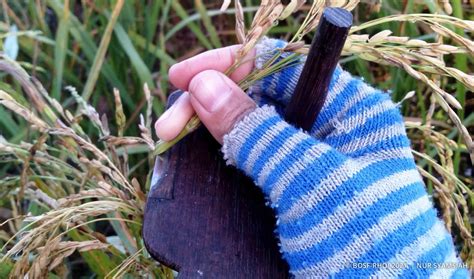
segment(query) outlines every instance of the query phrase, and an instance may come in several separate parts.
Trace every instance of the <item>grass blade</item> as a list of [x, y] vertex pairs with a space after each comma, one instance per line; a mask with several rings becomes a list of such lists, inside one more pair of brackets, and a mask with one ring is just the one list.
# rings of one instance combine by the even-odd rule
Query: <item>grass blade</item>
[[[208, 39], [201, 30], [198, 25], [190, 21], [187, 25], [192, 32], [193, 32], [200, 43], [208, 49], [213, 49], [212, 45]], [[184, 20], [185, 20], [190, 17], [189, 16], [185, 9], [183, 8], [179, 2], [180, 1], [171, 1], [171, 4], [173, 8], [178, 15], [178, 16]]]
[[[457, 113], [460, 119], [463, 120], [465, 116], [464, 114], [464, 110], [466, 102], [466, 88], [461, 82], [457, 81], [456, 84], [456, 97], [463, 109], [458, 110]], [[464, 72], [469, 72], [467, 61], [467, 56], [464, 54], [455, 54], [455, 68], [456, 68]], [[454, 16], [460, 19], [464, 18], [463, 17], [463, 10], [461, 1], [452, 1], [453, 13]], [[459, 148], [455, 151], [453, 164], [455, 173], [459, 173], [459, 169], [461, 158], [461, 152]], [[464, 36], [464, 31], [460, 28], [455, 28], [455, 32], [460, 35]], [[463, 142], [462, 136], [460, 134], [457, 141], [459, 144]]]
[[[98, 278], [103, 278], [107, 275], [109, 271], [114, 269], [119, 263], [113, 261], [118, 259], [117, 258], [108, 256], [104, 251], [96, 250], [81, 252], [81, 255], [92, 271], [97, 274]], [[72, 239], [76, 241], [82, 241], [89, 240], [89, 238], [82, 235], [76, 230], [71, 230], [68, 235]]]
[[64, 6], [63, 14], [60, 20], [58, 29], [56, 33], [56, 42], [54, 50], [54, 73], [52, 91], [52, 97], [59, 100], [61, 91], [64, 69], [64, 65], [66, 57], [67, 44], [68, 40], [69, 20], [69, 13], [70, 15], [69, 6], [69, 0], [66, 0]]
[[147, 43], [146, 39], [142, 36], [134, 32], [129, 32], [128, 35], [135, 45], [139, 47], [140, 48], [144, 49], [159, 59], [163, 62], [165, 62], [168, 64], [174, 64], [176, 61], [164, 51], [160, 48], [151, 43]]
[[[195, 14], [191, 15], [186, 18], [182, 18], [182, 21], [177, 24], [166, 33], [165, 38], [167, 40], [169, 39], [186, 26], [192, 25], [191, 24], [195, 21], [197, 21], [201, 19], [201, 15], [199, 14]], [[209, 17], [211, 17], [216, 16], [223, 13], [222, 12], [219, 10], [210, 10], [206, 12]], [[244, 13], [249, 13], [254, 12], [258, 10], [258, 7], [244, 7], [243, 9]], [[224, 13], [225, 14], [233, 14], [235, 13], [235, 9], [231, 8], [228, 8]]]
[[[78, 19], [72, 14], [70, 14], [70, 28], [69, 30], [71, 34], [80, 46], [85, 55], [89, 61], [93, 62], [95, 58], [95, 55], [98, 51], [97, 47], [94, 42], [89, 32], [86, 31], [84, 27]], [[124, 94], [127, 90], [121, 81], [117, 76], [112, 67], [104, 60], [101, 71], [109, 82], [116, 88], [121, 92], [124, 102], [130, 107], [134, 107], [134, 102], [129, 94]], [[48, 3], [55, 12], [56, 14], [60, 14], [62, 12], [63, 8], [62, 4], [57, 0], [48, 0]]]
[[203, 5], [202, 0], [195, 0], [195, 5], [197, 10], [201, 16], [204, 26], [206, 29], [211, 41], [215, 48], [219, 48], [222, 47], [221, 41], [220, 40], [217, 31], [212, 23], [207, 10], [205, 6]]
[[123, 49], [129, 58], [131, 62], [133, 67], [137, 72], [141, 82], [141, 84], [147, 83], [150, 88], [155, 88], [152, 76], [150, 71], [136, 50], [131, 41], [128, 35], [120, 23], [116, 23], [114, 28], [114, 32], [118, 39]]
[[90, 97], [97, 81], [102, 65], [104, 61], [105, 57], [110, 41], [113, 29], [117, 21], [123, 6], [125, 0], [118, 0], [111, 15], [108, 23], [102, 38], [92, 66], [89, 72], [89, 75], [85, 86], [82, 93], [82, 97], [87, 101]]

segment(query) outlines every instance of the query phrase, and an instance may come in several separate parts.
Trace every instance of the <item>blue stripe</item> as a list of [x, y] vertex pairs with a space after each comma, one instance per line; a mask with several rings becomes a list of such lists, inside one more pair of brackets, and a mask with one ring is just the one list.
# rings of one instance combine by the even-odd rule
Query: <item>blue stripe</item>
[[[306, 232], [329, 216], [333, 214], [348, 201], [356, 196], [360, 192], [361, 192], [370, 185], [386, 177], [398, 172], [409, 170], [411, 169], [410, 163], [413, 159], [398, 158], [393, 159], [389, 159], [375, 163], [359, 171], [332, 192], [301, 218], [298, 219], [298, 225], [293, 224], [286, 229], [282, 229], [280, 232], [283, 237], [288, 238], [297, 236], [298, 232]], [[312, 188], [318, 187], [322, 179], [320, 180], [315, 180]], [[293, 196], [292, 198], [296, 199], [295, 203], [302, 200]], [[307, 193], [310, 189], [306, 189]], [[280, 210], [284, 212], [281, 207]]]
[[[354, 262], [363, 263], [371, 262], [378, 263], [382, 263], [388, 261], [405, 247], [413, 243], [418, 238], [426, 233], [433, 225], [437, 220], [435, 210], [431, 209], [426, 212], [396, 230], [383, 239], [376, 242], [374, 246], [364, 255], [356, 260]], [[364, 277], [376, 271], [375, 269], [362, 269], [355, 271], [352, 269], [345, 269], [336, 275], [342, 277], [349, 276], [355, 272], [362, 277]], [[400, 277], [403, 278], [413, 278], [411, 277]], [[421, 185], [417, 188], [422, 188]], [[409, 199], [405, 197], [405, 199]]]
[[[288, 155], [282, 159], [279, 163], [275, 165], [274, 169], [269, 174], [267, 179], [264, 183], [264, 185], [260, 185], [264, 193], [268, 195], [270, 194], [271, 190], [280, 177], [283, 175], [285, 170], [296, 163], [296, 161], [300, 159], [312, 146], [316, 144], [316, 140], [314, 138], [308, 137], [296, 145], [290, 155]], [[293, 133], [299, 133], [293, 127]], [[274, 205], [272, 206], [278, 207], [278, 205]]]
[[[379, 223], [382, 218], [392, 213], [402, 206], [427, 194], [420, 183], [414, 183], [403, 188], [377, 201], [363, 210], [347, 223], [339, 230], [326, 239], [314, 246], [302, 251], [291, 253], [288, 255], [293, 259], [312, 259], [306, 261], [310, 265], [326, 260], [342, 250], [375, 225]], [[386, 241], [394, 246], [401, 247], [397, 244], [400, 242], [390, 238], [391, 234]], [[289, 264], [296, 269], [300, 269], [304, 267], [296, 261]], [[369, 262], [374, 259], [369, 257], [367, 261], [361, 262]], [[381, 255], [377, 254], [379, 257], [376, 261], [383, 258]], [[392, 235], [396, 235], [398, 233], [393, 233]], [[392, 255], [389, 252], [388, 256]]]
[[372, 134], [376, 133], [382, 129], [393, 125], [397, 123], [401, 123], [401, 117], [397, 109], [391, 109], [374, 117], [367, 119], [365, 123], [353, 129], [347, 133], [345, 131], [341, 134], [334, 136], [328, 136], [325, 140], [327, 143], [335, 148], [338, 148], [353, 141], [357, 139], [363, 139], [368, 137]]
[[[348, 109], [344, 116], [344, 119], [354, 116], [360, 115], [364, 112], [361, 110], [366, 110], [371, 109], [375, 106], [389, 100], [391, 101], [391, 99], [389, 95], [382, 92], [382, 91], [378, 90], [373, 93], [374, 94], [369, 94], [368, 96], [364, 98], [362, 102], [360, 102]], [[395, 108], [395, 105], [392, 106]]]
[[279, 116], [274, 116], [264, 120], [261, 124], [254, 128], [251, 133], [242, 145], [238, 154], [236, 162], [238, 167], [242, 168], [250, 153], [254, 146], [256, 141], [260, 140], [262, 136], [266, 133], [269, 128], [282, 120]]
[[251, 96], [254, 101], [256, 101], [256, 97], [258, 102], [257, 102], [260, 107], [266, 105], [274, 106], [276, 108], [277, 112], [282, 111], [282, 105], [276, 101], [274, 99], [264, 95], [260, 95], [255, 97]]
[[290, 186], [283, 191], [279, 208], [279, 214], [286, 211], [311, 189], [313, 188], [333, 170], [343, 164], [346, 158], [343, 156], [335, 149], [330, 149], [323, 154], [318, 158], [309, 163], [304, 169], [289, 182]]
[[275, 48], [279, 48], [277, 49], [285, 47], [287, 44], [287, 42], [283, 40], [277, 40], [277, 43], [275, 44]]
[[251, 171], [252, 177], [256, 178], [261, 171], [265, 164], [272, 156], [276, 154], [279, 148], [282, 148], [280, 143], [284, 143], [286, 139], [290, 138], [294, 134], [294, 130], [291, 126], [287, 126], [281, 131], [280, 131], [278, 135], [272, 139], [272, 143], [275, 143], [269, 145], [265, 147], [261, 153], [256, 161], [252, 170]]
[[412, 265], [401, 274], [400, 278], [419, 278], [421, 277], [426, 278], [428, 277], [437, 270], [433, 267], [437, 264], [445, 262], [446, 257], [453, 252], [452, 240], [450, 235], [441, 235], [437, 238], [443, 238], [441, 242], [439, 243], [429, 251], [417, 259], [413, 265]]
[[[328, 107], [324, 107], [323, 111], [326, 112], [320, 114], [316, 122], [311, 130], [312, 134], [316, 129], [318, 127], [320, 127], [328, 122], [336, 112], [343, 108], [349, 98], [353, 95], [358, 91], [360, 86], [363, 84], [361, 80], [354, 78], [352, 78], [346, 85], [342, 92], [338, 94]], [[336, 92], [328, 91], [333, 94]], [[334, 85], [331, 87], [329, 88], [334, 88]]]
[[358, 150], [346, 153], [346, 155], [355, 158], [361, 156], [365, 154], [374, 153], [392, 148], [406, 147], [410, 147], [410, 142], [405, 134], [402, 135], [396, 136], [395, 136], [381, 141], [373, 144], [369, 144]]
[[285, 103], [283, 93], [279, 87], [279, 83], [283, 80], [283, 76], [282, 78], [283, 73], [281, 71], [274, 74], [272, 75], [276, 78], [274, 78], [275, 85], [276, 83], [274, 90], [270, 91], [270, 89], [268, 93], [270, 95], [279, 102], [284, 103]]
[[[271, 90], [269, 89], [272, 83], [274, 82], [278, 82], [278, 78], [281, 73], [282, 72], [274, 74], [264, 77], [262, 80], [262, 90], [261, 94], [265, 95], [270, 96], [275, 99], [280, 101], [279, 96], [280, 92], [277, 90]], [[277, 53], [277, 49], [282, 48], [286, 45], [286, 42], [282, 40], [275, 40], [274, 49], [275, 50], [270, 53], [264, 53], [264, 55], [268, 55], [268, 60], [272, 57]], [[278, 57], [274, 63], [276, 63], [282, 59], [281, 55], [280, 57]]]
[[268, 93], [269, 91], [269, 87], [274, 79], [275, 77], [275, 75], [269, 75], [271, 76], [264, 77], [261, 81], [260, 92], [257, 92], [263, 95], [267, 95], [271, 96], [272, 95]]
[[451, 278], [460, 279], [466, 279], [470, 278], [470, 276], [469, 271], [465, 268], [460, 268], [456, 270], [451, 277]]
[[298, 66], [292, 66], [284, 68], [281, 72], [281, 75], [276, 87], [276, 91], [280, 96], [283, 103], [288, 103], [290, 99], [291, 95], [292, 94], [286, 94], [287, 89], [290, 85], [291, 80], [295, 74], [297, 67]]
[[288, 80], [286, 86], [284, 90], [284, 96], [288, 103], [293, 93], [297, 84], [299, 76], [300, 76], [303, 66], [304, 65], [300, 62], [294, 66], [290, 67], [288, 70]]

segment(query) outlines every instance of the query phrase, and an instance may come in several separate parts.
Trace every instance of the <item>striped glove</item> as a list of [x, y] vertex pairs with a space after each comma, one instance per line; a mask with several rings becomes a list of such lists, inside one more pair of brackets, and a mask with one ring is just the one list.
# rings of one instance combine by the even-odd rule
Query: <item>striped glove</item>
[[[468, 272], [457, 257], [451, 237], [438, 217], [414, 163], [402, 118], [398, 109], [387, 94], [373, 88], [338, 67], [332, 78], [328, 97], [316, 122], [308, 134], [285, 122], [278, 112], [287, 104], [296, 85], [302, 65], [297, 65], [265, 78], [252, 87], [250, 94], [261, 106], [243, 119], [224, 138], [223, 153], [228, 163], [236, 166], [252, 178], [267, 196], [278, 217], [277, 232], [281, 242], [281, 251], [290, 266], [291, 273], [300, 278], [316, 277], [357, 278], [370, 276], [380, 278], [396, 277], [413, 278], [468, 278]], [[271, 51], [285, 45], [283, 41], [264, 39], [257, 49], [257, 68], [261, 66], [271, 55]]]

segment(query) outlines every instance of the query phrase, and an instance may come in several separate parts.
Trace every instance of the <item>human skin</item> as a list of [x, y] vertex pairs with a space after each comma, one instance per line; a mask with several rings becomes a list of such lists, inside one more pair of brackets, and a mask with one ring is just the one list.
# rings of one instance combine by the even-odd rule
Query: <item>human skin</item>
[[223, 136], [229, 132], [237, 122], [256, 108], [255, 102], [236, 84], [253, 70], [254, 64], [255, 51], [251, 51], [242, 61], [246, 61], [228, 77], [224, 73], [234, 62], [240, 45], [232, 46], [208, 51], [173, 65], [169, 71], [169, 79], [172, 84], [185, 92], [155, 123], [156, 134], [161, 140], [169, 141], [176, 137], [192, 116], [196, 113], [202, 122], [218, 142], [222, 143]]

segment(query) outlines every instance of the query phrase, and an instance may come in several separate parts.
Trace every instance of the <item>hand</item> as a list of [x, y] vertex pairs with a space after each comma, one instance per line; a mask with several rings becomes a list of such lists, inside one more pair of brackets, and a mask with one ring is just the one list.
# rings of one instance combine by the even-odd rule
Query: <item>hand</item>
[[[289, 101], [301, 71], [301, 65], [287, 68], [256, 83], [251, 89], [248, 97], [234, 84], [252, 69], [252, 64], [244, 65], [230, 79], [221, 74], [231, 63], [235, 47], [208, 52], [174, 66], [170, 71], [170, 79], [177, 87], [188, 91], [168, 113], [168, 120], [160, 119], [156, 126], [160, 137], [169, 139], [177, 135], [194, 110], [217, 140], [224, 144], [222, 149], [226, 161], [244, 171], [259, 186], [269, 199], [278, 217], [277, 232], [281, 242], [281, 250], [290, 267], [290, 271], [298, 278], [330, 277], [343, 278], [390, 278], [394, 277], [413, 278], [468, 278], [468, 270], [460, 268], [443, 268], [440, 264], [459, 264], [451, 237], [438, 217], [427, 194], [422, 180], [417, 170], [406, 134], [402, 116], [388, 94], [373, 88], [338, 67], [334, 73], [326, 101], [316, 122], [308, 133], [299, 130], [284, 121], [279, 113]], [[271, 51], [283, 45], [282, 41], [265, 39], [257, 49], [255, 64], [259, 67]], [[431, 263], [431, 268], [420, 268], [417, 264]]]
[[155, 129], [159, 138], [165, 140], [171, 140], [179, 134], [195, 112], [213, 136], [221, 143], [224, 135], [228, 133], [236, 122], [255, 109], [256, 103], [235, 84], [253, 70], [255, 51], [251, 52], [244, 60], [249, 61], [241, 65], [229, 78], [222, 73], [233, 64], [239, 46], [235, 45], [206, 52], [172, 66], [169, 72], [169, 79], [176, 87], [186, 92], [158, 119], [155, 125]]

